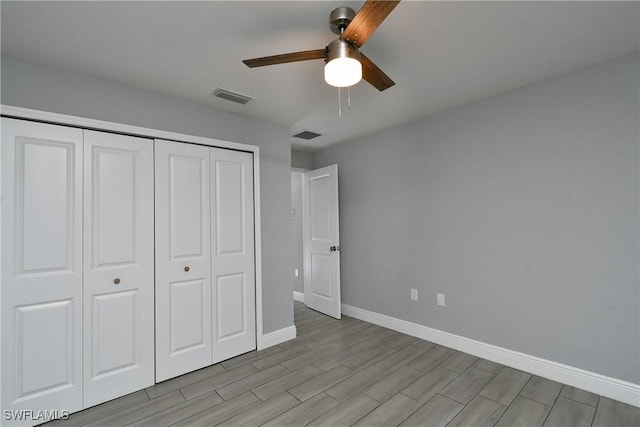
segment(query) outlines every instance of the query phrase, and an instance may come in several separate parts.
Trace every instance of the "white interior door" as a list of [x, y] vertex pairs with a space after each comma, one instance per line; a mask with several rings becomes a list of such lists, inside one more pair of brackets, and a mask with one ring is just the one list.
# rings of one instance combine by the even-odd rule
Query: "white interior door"
[[209, 147], [157, 140], [155, 144], [156, 200], [156, 377], [157, 382], [212, 364], [210, 224]]
[[338, 175], [337, 165], [333, 165], [305, 173], [303, 180], [303, 231], [304, 247], [305, 303], [308, 307], [336, 318], [341, 318], [340, 271], [339, 209], [338, 202]]
[[212, 303], [213, 363], [256, 349], [255, 302], [254, 226], [253, 185], [253, 157], [251, 153], [212, 148], [210, 152], [211, 184], [212, 275]]
[[[2, 410], [64, 410], [75, 411], [82, 408], [82, 338], [82, 130], [74, 128], [2, 118], [1, 160], [2, 164], [2, 278], [1, 286], [2, 314]], [[29, 423], [28, 417], [22, 424]]]
[[153, 140], [86, 130], [84, 134], [84, 338], [84, 406], [89, 407], [154, 384], [154, 261]]

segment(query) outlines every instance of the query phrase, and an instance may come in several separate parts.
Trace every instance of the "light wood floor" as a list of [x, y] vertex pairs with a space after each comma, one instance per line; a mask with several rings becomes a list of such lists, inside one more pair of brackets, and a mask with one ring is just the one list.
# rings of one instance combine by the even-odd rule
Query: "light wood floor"
[[315, 312], [295, 302], [295, 320], [298, 336], [295, 340], [258, 352], [252, 352], [210, 367], [175, 378], [140, 391], [72, 415], [69, 420], [52, 422], [47, 425], [78, 426], [170, 426], [209, 426], [213, 425], [236, 426], [320, 426], [396, 426], [542, 426], [640, 426], [640, 409], [481, 359], [348, 317], [339, 321]]

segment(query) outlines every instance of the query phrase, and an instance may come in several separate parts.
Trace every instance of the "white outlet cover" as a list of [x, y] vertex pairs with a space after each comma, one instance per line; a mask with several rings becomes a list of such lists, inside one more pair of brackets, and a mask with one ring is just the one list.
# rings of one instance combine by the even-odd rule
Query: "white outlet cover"
[[437, 305], [443, 307], [445, 306], [445, 298], [444, 294], [440, 293], [437, 293]]
[[418, 293], [417, 289], [412, 288], [411, 291], [411, 300], [416, 301], [418, 301]]

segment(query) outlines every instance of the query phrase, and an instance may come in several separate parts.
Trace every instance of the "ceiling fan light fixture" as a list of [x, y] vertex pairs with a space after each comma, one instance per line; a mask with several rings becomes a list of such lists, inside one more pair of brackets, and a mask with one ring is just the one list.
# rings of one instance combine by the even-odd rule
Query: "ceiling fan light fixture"
[[327, 47], [327, 53], [326, 64], [324, 70], [324, 77], [327, 84], [336, 87], [347, 87], [352, 86], [359, 82], [362, 78], [362, 65], [360, 61], [361, 55], [357, 48], [349, 43], [336, 38]]
[[324, 76], [327, 84], [340, 88], [354, 85], [363, 79], [380, 91], [384, 91], [395, 84], [388, 76], [367, 57], [359, 52], [360, 49], [376, 29], [387, 17], [401, 0], [366, 0], [357, 13], [350, 8], [345, 6], [334, 9], [329, 16], [331, 31], [340, 36], [323, 49], [316, 49], [249, 59], [241, 61], [249, 68], [311, 60], [324, 59], [325, 65]]

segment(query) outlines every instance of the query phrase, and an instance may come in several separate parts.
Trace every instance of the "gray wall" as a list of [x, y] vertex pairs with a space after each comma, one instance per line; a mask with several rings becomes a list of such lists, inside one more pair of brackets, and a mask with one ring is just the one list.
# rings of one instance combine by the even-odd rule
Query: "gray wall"
[[[342, 296], [343, 303], [635, 383], [640, 383], [639, 232], [639, 58], [635, 54], [518, 89], [365, 138], [314, 153], [313, 168], [335, 163], [339, 164]], [[446, 308], [436, 307], [437, 292], [446, 294]], [[411, 287], [419, 289], [419, 302], [410, 302]]]
[[291, 149], [291, 166], [295, 168], [308, 169], [312, 169], [312, 153], [304, 151]]
[[44, 66], [4, 55], [1, 58], [1, 103], [10, 105], [164, 130], [255, 145], [261, 147], [261, 198], [263, 257], [263, 325], [265, 334], [293, 325], [292, 282], [290, 271], [291, 260], [290, 191], [290, 147], [288, 129], [259, 121], [197, 105], [163, 95], [60, 69]]

